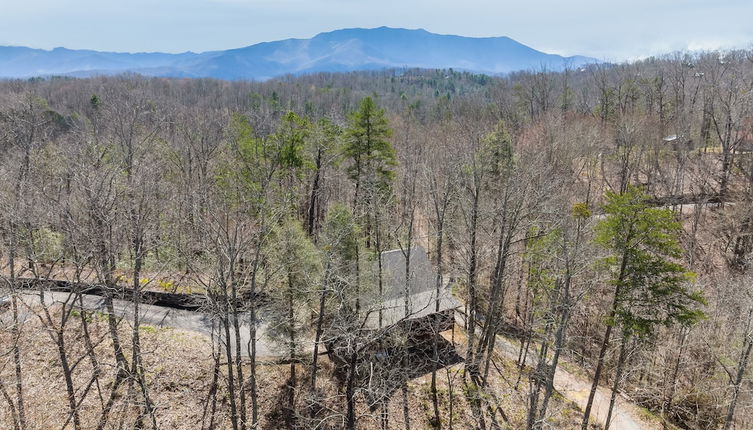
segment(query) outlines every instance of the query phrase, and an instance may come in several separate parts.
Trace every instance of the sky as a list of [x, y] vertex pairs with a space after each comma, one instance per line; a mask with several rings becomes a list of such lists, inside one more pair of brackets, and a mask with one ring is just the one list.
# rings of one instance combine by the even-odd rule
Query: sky
[[541, 51], [565, 55], [586, 55], [602, 60], [626, 60], [684, 50], [747, 48], [753, 46], [753, 0], [33, 0], [0, 0], [0, 44], [48, 49], [59, 47], [129, 52], [199, 52], [244, 47], [255, 43], [291, 38], [310, 38], [318, 33], [342, 28], [386, 26], [408, 28], [421, 28], [437, 33], [477, 37], [507, 36]]

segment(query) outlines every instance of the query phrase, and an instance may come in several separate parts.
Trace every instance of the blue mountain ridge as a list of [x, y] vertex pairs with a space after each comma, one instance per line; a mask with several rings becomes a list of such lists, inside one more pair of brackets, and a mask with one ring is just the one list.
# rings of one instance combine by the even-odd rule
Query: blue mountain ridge
[[178, 54], [156, 53], [122, 53], [58, 48], [47, 50], [18, 47], [0, 46], [0, 78], [25, 78], [37, 76], [63, 75], [80, 77], [131, 72], [149, 76], [172, 77], [204, 77], [234, 80], [264, 80], [288, 74], [296, 75], [320, 72], [342, 72], [396, 68], [454, 69], [489, 74], [503, 74], [515, 71], [535, 69], [559, 70], [596, 62], [593, 58], [581, 56], [564, 57], [535, 50], [508, 37], [491, 37], [479, 38], [436, 34], [420, 29], [415, 30], [383, 27], [370, 29], [354, 28], [321, 33], [309, 39], [291, 39], [260, 43], [241, 48], [200, 53], [187, 52]]

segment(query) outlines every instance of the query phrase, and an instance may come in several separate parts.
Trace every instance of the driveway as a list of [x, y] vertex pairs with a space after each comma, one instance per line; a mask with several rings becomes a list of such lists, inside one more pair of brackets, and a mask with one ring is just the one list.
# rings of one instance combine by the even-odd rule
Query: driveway
[[[208, 336], [212, 334], [213, 326], [217, 326], [218, 322], [213, 320], [211, 315], [200, 312], [176, 309], [145, 304], [141, 304], [139, 311], [141, 324], [159, 327], [180, 329], [196, 332]], [[275, 358], [280, 356], [278, 348], [265, 334], [268, 329], [268, 323], [262, 320], [257, 329], [257, 358]], [[123, 319], [122, 323], [128, 323], [133, 320], [134, 306], [132, 302], [126, 300], [114, 299], [113, 304], [116, 316]], [[248, 347], [250, 340], [250, 326], [248, 313], [240, 313], [241, 320], [239, 328], [243, 355], [248, 356]], [[82, 297], [84, 309], [91, 312], [106, 312], [104, 298], [100, 296], [83, 294]], [[20, 306], [22, 320], [35, 317], [28, 309], [40, 304], [40, 298], [38, 294], [29, 293], [21, 295], [21, 299], [27, 306]], [[73, 298], [70, 293], [62, 292], [44, 292], [45, 303], [49, 306], [70, 302]], [[313, 341], [303, 347], [303, 352], [313, 351]], [[2, 320], [10, 319], [10, 313], [3, 313]], [[231, 338], [234, 339], [235, 331], [231, 328]], [[75, 305], [80, 308], [79, 303]]]

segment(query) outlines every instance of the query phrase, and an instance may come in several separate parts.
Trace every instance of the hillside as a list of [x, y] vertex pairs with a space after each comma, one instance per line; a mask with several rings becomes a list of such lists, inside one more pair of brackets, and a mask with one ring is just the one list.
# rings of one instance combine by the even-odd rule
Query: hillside
[[[750, 359], [753, 350], [753, 215], [752, 98], [744, 91], [753, 81], [749, 51], [657, 58], [620, 65], [594, 65], [567, 72], [524, 72], [495, 77], [459, 71], [421, 69], [308, 74], [258, 82], [133, 76], [0, 80], [0, 358], [0, 428], [62, 426], [69, 415], [75, 430], [93, 427], [174, 428], [178, 416], [186, 428], [407, 428], [485, 428], [542, 428], [697, 429], [745, 428], [753, 418]], [[199, 310], [157, 309], [156, 292], [185, 296]], [[459, 303], [453, 316], [440, 295], [448, 290]], [[95, 297], [85, 283], [100, 287]]]
[[289, 74], [299, 75], [320, 72], [343, 72], [397, 68], [455, 69], [488, 74], [501, 74], [522, 70], [536, 69], [561, 70], [566, 66], [576, 67], [596, 60], [580, 56], [567, 57], [541, 52], [507, 37], [477, 38], [434, 34], [421, 29], [415, 30], [382, 27], [371, 29], [344, 29], [319, 34], [310, 39], [290, 39], [256, 44], [242, 48], [211, 52], [171, 54], [161, 53], [120, 53], [58, 48], [49, 51], [22, 47], [0, 47], [0, 78], [20, 78], [55, 75], [84, 76], [117, 74], [131, 72], [149, 76], [172, 77], [204, 77], [237, 80], [263, 80]]

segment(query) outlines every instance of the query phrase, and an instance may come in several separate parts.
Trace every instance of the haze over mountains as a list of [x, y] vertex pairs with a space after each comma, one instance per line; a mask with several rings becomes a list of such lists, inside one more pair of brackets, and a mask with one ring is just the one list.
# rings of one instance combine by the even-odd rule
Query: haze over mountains
[[561, 70], [566, 66], [575, 67], [597, 61], [591, 58], [580, 56], [564, 57], [538, 51], [507, 37], [475, 38], [431, 33], [421, 29], [415, 30], [382, 27], [371, 29], [344, 29], [319, 34], [310, 39], [291, 39], [261, 43], [242, 48], [211, 52], [170, 54], [162, 53], [119, 53], [57, 48], [49, 51], [22, 47], [0, 47], [0, 78], [25, 78], [37, 76], [63, 75], [80, 77], [131, 72], [151, 76], [174, 77], [204, 77], [235, 80], [263, 80], [287, 74], [303, 74], [321, 72], [342, 72], [396, 68], [456, 69], [489, 74], [502, 74], [520, 70], [536, 69]]

